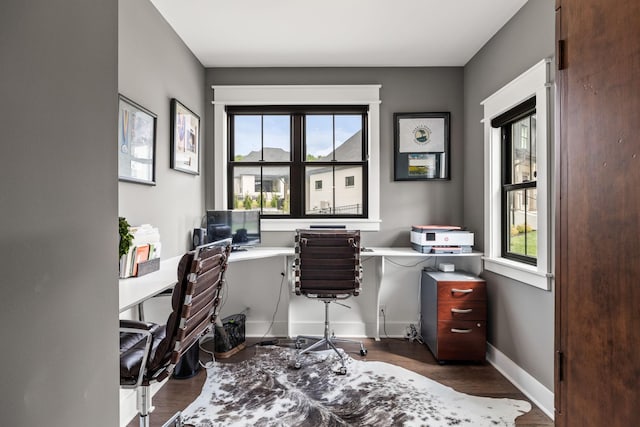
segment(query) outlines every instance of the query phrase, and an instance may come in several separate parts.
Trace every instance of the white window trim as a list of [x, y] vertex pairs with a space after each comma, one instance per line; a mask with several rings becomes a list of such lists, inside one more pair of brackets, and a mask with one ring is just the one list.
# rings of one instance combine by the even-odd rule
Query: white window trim
[[211, 87], [214, 92], [214, 155], [215, 162], [214, 175], [214, 205], [216, 209], [227, 209], [227, 120], [226, 107], [234, 105], [368, 105], [368, 151], [369, 155], [368, 172], [368, 218], [277, 219], [261, 219], [261, 231], [292, 231], [298, 228], [307, 228], [311, 225], [345, 225], [350, 229], [358, 229], [366, 231], [379, 231], [380, 227], [380, 112], [380, 98], [379, 93], [381, 85], [265, 85], [223, 86], [215, 85]]
[[[484, 106], [484, 122], [485, 208], [484, 269], [545, 290], [550, 290], [552, 276], [551, 269], [551, 232], [552, 228], [551, 207], [551, 168], [549, 144], [551, 133], [550, 107], [552, 86], [551, 79], [551, 59], [544, 59], [486, 99], [480, 103]], [[501, 130], [490, 127], [492, 119], [518, 105], [534, 95], [536, 96], [536, 152], [538, 175], [537, 179], [538, 215], [538, 253], [536, 266], [508, 259], [501, 256], [501, 239], [502, 235], [501, 218], [502, 211], [501, 202]]]

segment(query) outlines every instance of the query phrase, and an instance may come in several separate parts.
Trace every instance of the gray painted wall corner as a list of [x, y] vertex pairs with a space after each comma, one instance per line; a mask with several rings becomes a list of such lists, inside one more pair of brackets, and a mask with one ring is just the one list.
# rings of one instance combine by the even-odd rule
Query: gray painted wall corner
[[[484, 184], [482, 107], [479, 103], [545, 57], [553, 57], [555, 42], [555, 2], [551, 0], [530, 0], [464, 67], [465, 150], [464, 205], [464, 221], [475, 229], [484, 230]], [[554, 378], [553, 360], [554, 342], [554, 294], [485, 271], [489, 293], [489, 320], [488, 341], [551, 391], [553, 390]], [[476, 237], [476, 247], [482, 250], [485, 237], [481, 234]]]

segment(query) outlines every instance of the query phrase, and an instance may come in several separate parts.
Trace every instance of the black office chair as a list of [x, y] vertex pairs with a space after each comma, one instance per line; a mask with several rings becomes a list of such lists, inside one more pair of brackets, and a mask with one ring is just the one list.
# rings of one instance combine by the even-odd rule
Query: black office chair
[[[172, 311], [165, 325], [129, 320], [120, 320], [120, 387], [137, 389], [140, 427], [148, 427], [151, 404], [150, 385], [162, 381], [170, 375], [183, 354], [187, 352], [203, 336], [211, 331], [212, 324], [217, 321], [225, 272], [231, 248], [231, 238], [201, 246], [183, 256], [178, 266], [177, 273], [178, 280], [172, 293]], [[176, 413], [165, 425], [180, 425], [180, 413]]]
[[329, 319], [329, 305], [331, 301], [349, 308], [349, 307], [336, 301], [359, 295], [361, 287], [362, 271], [360, 255], [360, 232], [356, 230], [321, 230], [297, 230], [295, 240], [295, 259], [294, 263], [295, 277], [295, 291], [297, 295], [302, 295], [322, 301], [325, 305], [324, 337], [297, 336], [296, 340], [296, 347], [300, 349], [301, 340], [318, 340], [317, 342], [299, 352], [293, 367], [300, 369], [300, 356], [323, 346], [333, 349], [340, 359], [341, 367], [338, 373], [346, 375], [345, 357], [338, 351], [335, 342], [360, 343], [360, 355], [365, 356], [367, 351], [361, 341], [357, 341], [339, 338], [330, 332]]

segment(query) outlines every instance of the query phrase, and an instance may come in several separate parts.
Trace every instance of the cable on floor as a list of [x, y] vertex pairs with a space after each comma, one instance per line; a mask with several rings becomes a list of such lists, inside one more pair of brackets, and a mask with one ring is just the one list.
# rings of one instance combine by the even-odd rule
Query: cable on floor
[[[273, 327], [278, 310], [281, 300], [282, 295], [282, 291], [285, 279], [285, 273], [283, 272], [281, 273], [281, 277], [282, 275], [278, 297], [269, 327], [260, 340], [256, 343], [251, 345], [252, 346], [263, 345], [276, 344], [278, 340], [272, 340], [268, 342], [265, 342], [264, 339], [269, 333]], [[257, 353], [257, 347], [256, 350]]]

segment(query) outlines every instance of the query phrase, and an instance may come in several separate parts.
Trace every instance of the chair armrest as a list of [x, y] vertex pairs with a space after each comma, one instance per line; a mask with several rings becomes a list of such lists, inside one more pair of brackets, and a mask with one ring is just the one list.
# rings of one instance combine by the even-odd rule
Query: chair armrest
[[[142, 331], [148, 331], [155, 325], [154, 323], [132, 320], [120, 320], [120, 326], [121, 332], [127, 332], [142, 333]], [[137, 331], [122, 331], [123, 328], [131, 329], [135, 329]]]

